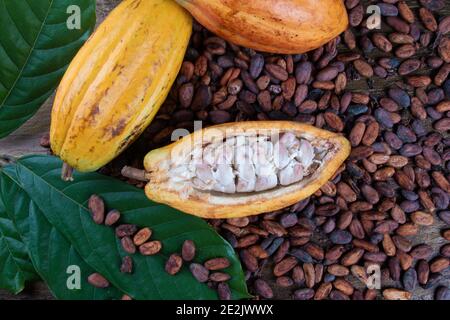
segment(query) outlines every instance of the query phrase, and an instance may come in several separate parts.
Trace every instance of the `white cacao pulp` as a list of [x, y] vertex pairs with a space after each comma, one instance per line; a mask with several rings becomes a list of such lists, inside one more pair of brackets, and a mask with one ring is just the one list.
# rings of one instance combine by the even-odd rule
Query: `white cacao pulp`
[[228, 194], [258, 192], [272, 189], [281, 186], [287, 186], [297, 182], [313, 174], [315, 170], [321, 166], [324, 158], [332, 146], [327, 142], [321, 139], [309, 140], [303, 137], [298, 137], [289, 131], [276, 136], [260, 134], [251, 136], [247, 135], [237, 135], [195, 146], [190, 154], [185, 158], [172, 161], [169, 172], [169, 176], [172, 181], [191, 183], [195, 189], [209, 192], [214, 191]]

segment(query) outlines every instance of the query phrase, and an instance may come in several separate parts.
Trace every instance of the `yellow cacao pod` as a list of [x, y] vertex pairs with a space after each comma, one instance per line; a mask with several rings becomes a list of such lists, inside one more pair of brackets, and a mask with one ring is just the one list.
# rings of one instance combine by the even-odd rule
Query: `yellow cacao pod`
[[302, 53], [319, 47], [336, 37], [346, 29], [348, 24], [348, 17], [342, 0], [251, 0], [247, 1], [235, 0], [176, 0], [183, 6], [203, 25], [211, 31], [235, 44], [261, 51], [286, 54], [295, 53]]
[[192, 30], [192, 19], [188, 12], [171, 0], [124, 0], [110, 14], [81, 49], [68, 68], [58, 88], [51, 116], [51, 145], [54, 153], [71, 166], [80, 171], [94, 171], [107, 163], [114, 158], [136, 139], [149, 124], [166, 98], [181, 66]]
[[188, 213], [206, 218], [229, 218], [253, 215], [276, 210], [292, 205], [314, 193], [331, 178], [350, 153], [350, 143], [340, 135], [308, 125], [289, 121], [255, 121], [249, 122], [228, 123], [199, 130], [165, 147], [148, 152], [144, 160], [145, 176], [149, 181], [145, 188], [146, 195], [154, 201], [167, 204]]

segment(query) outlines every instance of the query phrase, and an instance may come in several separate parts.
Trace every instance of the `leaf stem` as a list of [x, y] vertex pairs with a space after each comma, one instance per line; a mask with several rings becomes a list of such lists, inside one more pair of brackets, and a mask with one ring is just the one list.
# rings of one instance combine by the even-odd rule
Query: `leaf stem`
[[62, 168], [61, 175], [61, 179], [65, 181], [73, 181], [73, 168], [65, 162], [64, 161]]
[[128, 166], [125, 166], [121, 171], [122, 176], [139, 181], [146, 182], [150, 181], [150, 178], [148, 173], [144, 170], [139, 169]]

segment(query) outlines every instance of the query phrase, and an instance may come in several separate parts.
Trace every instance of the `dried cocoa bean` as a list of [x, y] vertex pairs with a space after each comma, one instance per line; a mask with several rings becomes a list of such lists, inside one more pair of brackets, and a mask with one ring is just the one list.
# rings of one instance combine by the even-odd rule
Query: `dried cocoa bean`
[[361, 259], [364, 254], [364, 249], [358, 248], [354, 248], [342, 256], [341, 260], [341, 264], [346, 267], [352, 266], [353, 265], [357, 263]]
[[411, 219], [415, 224], [423, 226], [430, 226], [433, 224], [434, 220], [433, 216], [430, 214], [426, 213], [422, 211], [416, 211], [411, 214]]
[[243, 249], [245, 250], [241, 250], [240, 253], [241, 260], [246, 268], [251, 272], [256, 272], [254, 271], [258, 270], [258, 262], [256, 258], [247, 250]]
[[230, 263], [228, 259], [226, 258], [213, 258], [215, 259], [211, 259], [205, 262], [204, 265], [208, 270], [215, 271], [217, 270], [224, 269], [230, 266]]
[[425, 260], [419, 260], [416, 267], [417, 269], [417, 275], [418, 281], [421, 285], [425, 285], [428, 281], [430, 270], [428, 262]]
[[158, 253], [162, 248], [162, 245], [160, 241], [149, 241], [151, 242], [147, 242], [139, 246], [139, 250], [142, 255], [154, 255]]
[[422, 22], [427, 29], [433, 32], [436, 31], [438, 26], [436, 21], [432, 13], [426, 8], [420, 8], [419, 11], [419, 15]]
[[133, 261], [131, 257], [129, 256], [124, 256], [122, 260], [122, 265], [121, 263], [120, 271], [123, 273], [132, 273], [133, 271]]
[[442, 286], [441, 286], [437, 288], [435, 294], [435, 299], [438, 300], [446, 300], [446, 301], [450, 300], [450, 289], [446, 287]]
[[383, 290], [383, 297], [388, 300], [410, 300], [412, 295], [410, 292], [398, 289], [392, 288], [387, 289]]
[[371, 78], [373, 75], [373, 68], [368, 63], [361, 59], [360, 59], [353, 61], [353, 65], [360, 75], [366, 78]]
[[117, 237], [120, 238], [121, 238], [126, 236], [131, 237], [136, 233], [137, 229], [138, 229], [136, 225], [130, 224], [123, 224], [116, 227], [115, 232]]
[[349, 282], [341, 278], [337, 279], [333, 282], [333, 287], [340, 291], [344, 293], [345, 295], [350, 296], [354, 293], [354, 289], [353, 285]]
[[334, 286], [330, 283], [322, 283], [317, 289], [314, 296], [314, 300], [323, 300], [327, 298], [331, 291], [333, 287]]
[[303, 289], [300, 289], [295, 291], [293, 297], [294, 299], [299, 300], [309, 300], [313, 298], [315, 294], [314, 290], [307, 288]]
[[191, 263], [189, 267], [190, 270], [195, 279], [199, 282], [203, 282], [202, 283], [207, 281], [209, 277], [209, 271], [205, 267], [200, 264], [196, 263]]
[[404, 274], [402, 280], [403, 285], [404, 289], [411, 292], [412, 291], [416, 288], [417, 282], [417, 273], [415, 269], [413, 268], [409, 268]]
[[285, 69], [278, 65], [274, 64], [267, 64], [266, 63], [265, 68], [269, 74], [278, 80], [282, 81], [286, 81], [288, 78], [288, 73]]
[[218, 295], [220, 300], [231, 300], [232, 297], [231, 290], [226, 282], [221, 282], [220, 284], [219, 282], [217, 289]]
[[165, 270], [168, 274], [173, 275], [177, 274], [181, 269], [183, 262], [182, 258], [179, 254], [175, 253], [173, 254], [171, 254], [165, 265]]
[[134, 254], [136, 251], [136, 247], [133, 242], [133, 241], [130, 237], [126, 236], [121, 239], [121, 244], [124, 251], [130, 254]]
[[329, 273], [336, 276], [340, 277], [347, 276], [350, 272], [350, 270], [346, 267], [338, 264], [334, 264], [329, 266], [328, 265], [327, 272]]
[[98, 273], [94, 273], [88, 276], [88, 283], [97, 288], [106, 288], [110, 285], [108, 280], [100, 274]]
[[220, 272], [214, 272], [216, 273], [211, 273], [209, 277], [209, 280], [216, 282], [223, 282], [227, 281], [231, 279], [231, 277], [229, 274]]
[[315, 284], [315, 272], [313, 264], [309, 263], [305, 263], [304, 265], [303, 263], [303, 268], [305, 279], [306, 286], [309, 288], [312, 288]]
[[405, 1], [399, 1], [397, 6], [398, 6], [399, 13], [402, 18], [406, 21], [411, 24], [414, 23], [415, 19], [414, 14], [411, 9]]
[[388, 267], [391, 279], [395, 281], [397, 281], [400, 279], [401, 271], [400, 262], [398, 258], [396, 257], [390, 257], [388, 261]]
[[273, 298], [273, 292], [271, 288], [266, 281], [265, 281], [261, 279], [256, 279], [258, 280], [255, 280], [254, 286], [257, 294], [263, 297], [264, 298], [269, 299]]
[[120, 218], [121, 216], [120, 212], [118, 210], [112, 209], [114, 210], [109, 211], [106, 216], [105, 221], [104, 220], [105, 225], [110, 226], [114, 225]]
[[285, 274], [294, 268], [297, 264], [297, 259], [294, 257], [289, 257], [284, 259], [275, 265], [273, 272], [275, 276], [279, 277]]
[[136, 246], [139, 246], [149, 240], [152, 234], [152, 230], [150, 228], [146, 227], [147, 228], [143, 228], [136, 233], [133, 238], [133, 241]]
[[91, 195], [88, 201], [88, 206], [92, 216], [93, 221], [97, 224], [103, 224], [104, 220], [105, 212], [105, 207], [103, 199], [97, 195], [93, 194], [95, 195]]
[[448, 258], [442, 257], [437, 257], [430, 262], [430, 271], [434, 273], [438, 273], [441, 272], [449, 267], [450, 263], [450, 261]]

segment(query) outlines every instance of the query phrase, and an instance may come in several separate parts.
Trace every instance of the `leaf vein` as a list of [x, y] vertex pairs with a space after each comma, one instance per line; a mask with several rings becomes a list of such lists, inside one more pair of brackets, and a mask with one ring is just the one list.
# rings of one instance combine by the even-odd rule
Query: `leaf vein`
[[4, 104], [7, 99], [8, 99], [21, 76], [24, 71], [27, 64], [32, 55], [34, 49], [41, 34], [45, 24], [47, 20], [54, 2], [54, 0], [51, 0], [49, 7], [45, 16], [45, 18], [37, 35], [33, 45], [30, 49], [29, 53], [15, 81], [1, 103], [0, 104], [0, 109]]

